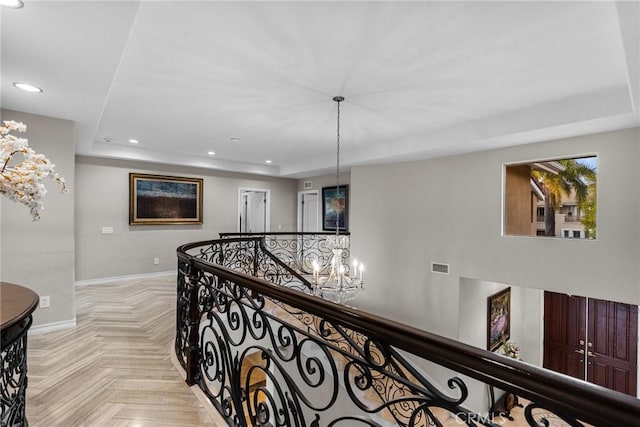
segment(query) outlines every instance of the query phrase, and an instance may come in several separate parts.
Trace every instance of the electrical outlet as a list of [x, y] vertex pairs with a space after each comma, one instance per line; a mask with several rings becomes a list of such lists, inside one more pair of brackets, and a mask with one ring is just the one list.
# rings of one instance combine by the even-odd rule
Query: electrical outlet
[[50, 306], [50, 296], [41, 296], [40, 298], [39, 307], [42, 308], [49, 308]]
[[154, 259], [154, 265], [159, 265], [160, 261], [161, 260], [157, 257], [155, 258]]

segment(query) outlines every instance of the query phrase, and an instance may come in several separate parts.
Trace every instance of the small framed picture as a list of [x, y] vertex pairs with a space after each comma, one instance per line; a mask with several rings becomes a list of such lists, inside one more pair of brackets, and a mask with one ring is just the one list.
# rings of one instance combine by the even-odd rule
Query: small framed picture
[[510, 338], [510, 305], [511, 300], [510, 287], [505, 289], [488, 297], [487, 328], [487, 350], [492, 351], [497, 349]]
[[203, 179], [130, 173], [130, 216], [129, 225], [146, 224], [202, 224], [203, 202]]
[[348, 202], [348, 186], [346, 185], [335, 187], [322, 187], [322, 210], [323, 230], [328, 231], [336, 231], [334, 230], [344, 231], [348, 231], [348, 214], [347, 210]]

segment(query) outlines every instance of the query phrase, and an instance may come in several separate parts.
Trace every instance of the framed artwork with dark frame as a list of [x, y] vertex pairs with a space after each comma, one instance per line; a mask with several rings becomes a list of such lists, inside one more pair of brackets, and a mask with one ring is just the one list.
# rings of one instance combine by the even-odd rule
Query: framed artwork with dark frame
[[340, 231], [348, 231], [348, 214], [347, 210], [348, 204], [348, 185], [340, 185], [342, 186], [324, 187], [322, 189], [322, 212], [323, 230], [328, 231], [334, 231], [338, 229]]
[[203, 224], [203, 179], [144, 174], [129, 173], [130, 186], [129, 225], [170, 224]]
[[509, 287], [488, 297], [487, 302], [488, 309], [487, 314], [487, 350], [492, 351], [497, 349], [510, 338], [510, 326], [511, 296], [510, 287]]

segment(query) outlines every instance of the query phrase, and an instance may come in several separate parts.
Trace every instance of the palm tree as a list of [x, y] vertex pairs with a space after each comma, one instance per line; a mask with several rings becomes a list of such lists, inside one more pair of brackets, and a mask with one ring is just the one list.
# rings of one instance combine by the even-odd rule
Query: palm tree
[[584, 206], [580, 206], [580, 208], [584, 213], [581, 218], [581, 222], [587, 233], [589, 238], [594, 239], [596, 238], [596, 214], [597, 200], [596, 187], [595, 183], [589, 185], [588, 194]]
[[[563, 195], [569, 196], [573, 190], [575, 194], [576, 201], [580, 209], [585, 208], [589, 200], [590, 188], [595, 188], [596, 176], [595, 168], [578, 162], [574, 159], [565, 159], [557, 161], [565, 168], [555, 173], [535, 169], [532, 173], [541, 185], [542, 189], [545, 194], [545, 209], [544, 213], [545, 225], [545, 236], [555, 236], [555, 210], [560, 207]], [[593, 233], [595, 233], [595, 224], [593, 224]], [[592, 189], [591, 194], [595, 194]]]

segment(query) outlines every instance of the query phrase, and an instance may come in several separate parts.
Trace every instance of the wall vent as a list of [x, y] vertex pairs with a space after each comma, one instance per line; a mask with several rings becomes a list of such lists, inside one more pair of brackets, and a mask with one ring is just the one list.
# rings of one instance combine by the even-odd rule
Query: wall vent
[[432, 263], [432, 272], [436, 273], [445, 274], [449, 274], [449, 266], [448, 264], [436, 263]]
[[311, 181], [304, 181], [303, 186], [304, 189], [312, 189], [313, 187], [313, 182]]

